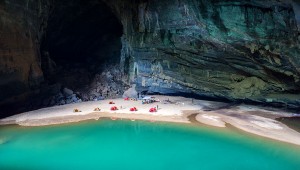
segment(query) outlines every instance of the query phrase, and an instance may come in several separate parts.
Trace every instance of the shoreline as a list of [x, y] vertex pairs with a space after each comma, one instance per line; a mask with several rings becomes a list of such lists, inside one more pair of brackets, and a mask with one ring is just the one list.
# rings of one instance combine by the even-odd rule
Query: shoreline
[[[75, 123], [88, 120], [99, 120], [103, 119], [120, 120], [126, 119], [127, 120], [136, 121], [141, 120], [153, 122], [162, 122], [183, 123], [191, 123], [188, 119], [186, 120], [182, 119], [182, 117], [170, 116], [158, 116], [150, 115], [134, 114], [134, 115], [118, 113], [96, 112], [95, 112], [85, 115], [79, 115], [67, 116], [55, 117], [44, 119], [33, 119], [17, 122], [13, 122], [7, 123], [7, 125], [12, 124], [21, 125], [19, 126], [33, 127], [44, 126], [57, 125], [64, 124]], [[0, 122], [0, 126], [5, 124]]]
[[[142, 105], [140, 101], [125, 101], [122, 99], [106, 100], [94, 102], [87, 102], [75, 104], [52, 107], [24, 113], [5, 118], [0, 120], [0, 127], [3, 125], [16, 124], [22, 126], [42, 126], [74, 123], [86, 120], [98, 120], [103, 118], [120, 119], [127, 119], [132, 121], [139, 120], [144, 120], [154, 122], [190, 123], [194, 123], [188, 117], [195, 114], [195, 120], [201, 124], [219, 128], [229, 128], [225, 126], [228, 124], [245, 132], [260, 136], [279, 141], [297, 145], [300, 145], [300, 133], [290, 128], [286, 125], [274, 119], [281, 117], [291, 117], [292, 114], [281, 111], [271, 111], [258, 107], [245, 105], [235, 106], [231, 108], [224, 108], [226, 103], [207, 101], [170, 96], [154, 96], [158, 99], [160, 99], [160, 103], [146, 104]], [[110, 111], [109, 101], [114, 101], [116, 106], [123, 109], [115, 111]], [[148, 108], [158, 106], [159, 107], [158, 112], [150, 113]], [[129, 111], [129, 107], [136, 107], [139, 109], [134, 112]], [[93, 109], [99, 107], [102, 111], [93, 111]], [[81, 112], [73, 112], [74, 108], [81, 110]], [[207, 107], [214, 108], [209, 111], [205, 111]], [[165, 103], [165, 101], [169, 101], [173, 101], [170, 103]]]

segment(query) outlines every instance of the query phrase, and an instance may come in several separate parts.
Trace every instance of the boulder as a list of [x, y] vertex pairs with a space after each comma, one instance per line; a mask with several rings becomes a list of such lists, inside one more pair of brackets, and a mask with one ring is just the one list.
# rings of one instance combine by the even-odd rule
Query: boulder
[[82, 101], [83, 100], [79, 99], [74, 103], [81, 103]]
[[126, 97], [133, 98], [138, 98], [138, 93], [135, 88], [136, 86], [137, 85], [133, 85], [132, 87], [127, 90], [123, 93], [123, 98], [128, 98]]
[[97, 92], [93, 92], [89, 95], [95, 95], [93, 96], [99, 97], [101, 94]]
[[74, 94], [73, 91], [67, 88], [64, 88], [63, 90], [63, 94], [67, 97], [73, 95]]

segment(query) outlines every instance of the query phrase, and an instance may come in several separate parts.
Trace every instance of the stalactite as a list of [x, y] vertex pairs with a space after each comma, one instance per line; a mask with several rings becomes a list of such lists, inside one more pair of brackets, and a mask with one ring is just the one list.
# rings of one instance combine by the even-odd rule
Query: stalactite
[[138, 16], [139, 28], [139, 32], [145, 32], [145, 12], [147, 4], [148, 3], [141, 3], [140, 5], [139, 3], [138, 10]]
[[187, 16], [191, 15], [189, 13], [189, 8], [187, 4], [184, 4], [184, 8], [185, 14]]
[[145, 12], [145, 15], [146, 21], [144, 22], [148, 23], [148, 27], [147, 32], [151, 32], [151, 28], [152, 16], [151, 12], [148, 10]]

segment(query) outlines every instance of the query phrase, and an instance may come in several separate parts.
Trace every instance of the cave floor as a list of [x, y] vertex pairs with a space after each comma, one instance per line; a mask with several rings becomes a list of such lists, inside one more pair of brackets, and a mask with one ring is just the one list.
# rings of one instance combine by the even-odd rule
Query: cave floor
[[[121, 98], [118, 99], [87, 102], [51, 107], [29, 112], [23, 113], [6, 118], [0, 120], [0, 125], [15, 124], [23, 126], [42, 126], [77, 122], [85, 120], [97, 120], [102, 118], [121, 119], [129, 119], [133, 121], [138, 120], [148, 120], [152, 122], [159, 121], [179, 123], [193, 123], [200, 126], [206, 125], [219, 128], [234, 127], [249, 133], [276, 140], [293, 144], [300, 145], [300, 133], [290, 128], [284, 124], [276, 120], [276, 118], [285, 117], [292, 117], [294, 114], [279, 110], [270, 111], [270, 109], [255, 106], [245, 105], [233, 105], [226, 103], [193, 99], [189, 98], [170, 96], [152, 96], [159, 100], [159, 102], [148, 104], [142, 104], [141, 100], [136, 101], [132, 100], [127, 101]], [[158, 108], [157, 112], [149, 112], [149, 109], [154, 107]], [[111, 111], [111, 107], [115, 106], [119, 109], [115, 111]], [[136, 107], [138, 111], [130, 111], [131, 107]], [[73, 112], [76, 108], [80, 112]], [[112, 100], [115, 104], [109, 104]], [[194, 121], [190, 119], [193, 117]], [[99, 108], [99, 110], [94, 109]]]

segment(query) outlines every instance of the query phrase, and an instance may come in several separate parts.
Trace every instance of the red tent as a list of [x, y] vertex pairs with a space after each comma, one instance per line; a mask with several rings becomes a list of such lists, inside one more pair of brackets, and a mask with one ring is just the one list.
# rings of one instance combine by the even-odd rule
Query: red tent
[[130, 107], [130, 111], [137, 111], [137, 108], [136, 107], [132, 107], [131, 109]]
[[154, 106], [153, 108], [150, 108], [149, 112], [157, 112], [157, 110]]
[[114, 106], [110, 108], [112, 109], [110, 110], [115, 111], [119, 109], [115, 106]]

